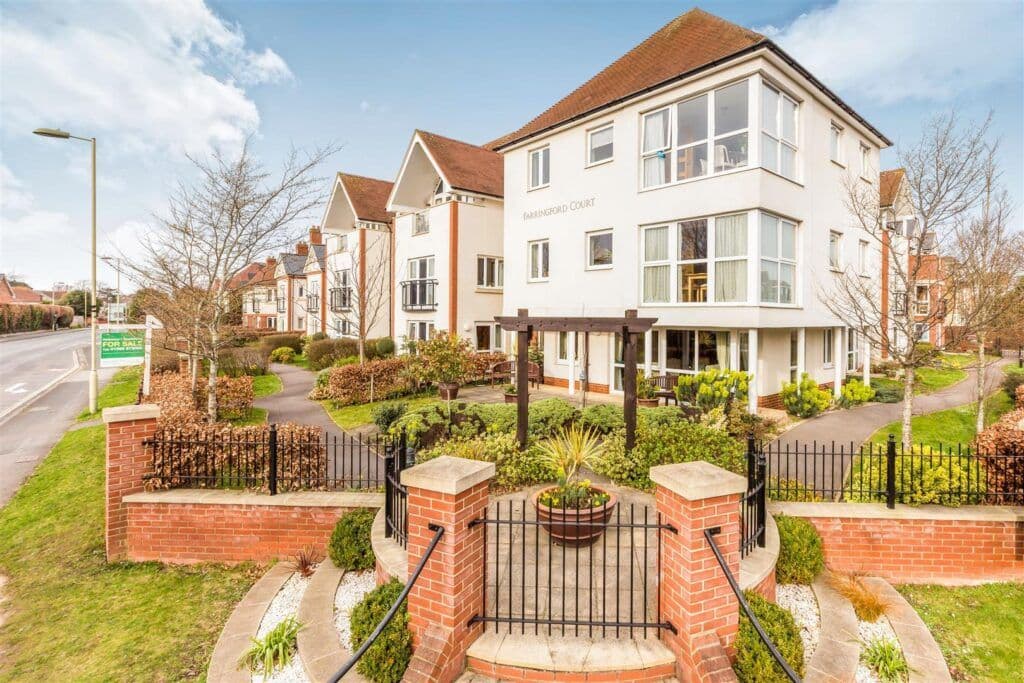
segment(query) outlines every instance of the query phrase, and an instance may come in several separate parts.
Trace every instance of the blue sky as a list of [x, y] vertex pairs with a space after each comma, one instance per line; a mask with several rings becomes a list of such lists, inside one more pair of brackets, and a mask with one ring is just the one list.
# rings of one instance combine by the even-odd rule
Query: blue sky
[[[39, 288], [88, 276], [88, 147], [31, 136], [34, 126], [56, 126], [100, 138], [100, 253], [119, 248], [129, 253], [176, 181], [190, 176], [184, 152], [203, 154], [216, 145], [230, 147], [252, 132], [258, 153], [272, 169], [292, 144], [303, 148], [335, 141], [344, 146], [323, 173], [339, 170], [392, 179], [413, 129], [418, 127], [480, 144], [520, 126], [693, 4], [673, 2], [435, 2], [401, 3], [210, 2], [184, 1], [169, 3], [3, 3], [0, 42], [0, 173], [0, 271], [19, 273]], [[1005, 181], [1019, 203], [1024, 196], [1024, 5], [1018, 2], [804, 2], [777, 0], [770, 2], [703, 2], [698, 6], [739, 24], [767, 33], [895, 142], [913, 140], [921, 120], [954, 106], [975, 119], [994, 112], [994, 132], [1002, 138]], [[100, 277], [114, 280], [105, 266]]]

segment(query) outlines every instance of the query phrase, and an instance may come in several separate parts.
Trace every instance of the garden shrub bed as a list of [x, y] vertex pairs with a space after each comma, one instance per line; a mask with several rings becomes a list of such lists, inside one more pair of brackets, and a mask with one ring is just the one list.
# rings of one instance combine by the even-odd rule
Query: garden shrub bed
[[348, 571], [360, 571], [375, 568], [375, 558], [371, 544], [371, 529], [377, 510], [369, 508], [358, 508], [342, 515], [336, 525], [328, 542], [328, 554], [335, 566]]
[[805, 519], [778, 515], [775, 519], [779, 534], [780, 548], [776, 568], [776, 581], [781, 584], [794, 584], [809, 585], [824, 568], [824, 557], [821, 537], [812, 523]]
[[[805, 672], [804, 659], [804, 649], [799, 628], [789, 612], [752, 591], [747, 591], [744, 595], [754, 614], [787, 663], [802, 678]], [[749, 618], [741, 611], [736, 647], [736, 657], [733, 668], [740, 683], [788, 683], [789, 679], [758, 636]]]

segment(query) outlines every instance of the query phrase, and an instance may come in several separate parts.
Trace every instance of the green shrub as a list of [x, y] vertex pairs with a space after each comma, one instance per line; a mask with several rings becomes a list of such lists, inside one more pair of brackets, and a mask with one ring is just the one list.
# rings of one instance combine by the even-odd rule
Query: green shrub
[[[897, 499], [908, 505], [937, 504], [950, 507], [981, 503], [986, 492], [986, 478], [983, 466], [977, 461], [972, 463], [968, 457], [950, 454], [943, 454], [928, 447], [914, 446], [910, 454], [898, 455], [895, 460], [896, 488]], [[860, 459], [853, 471], [844, 498], [852, 502], [883, 502], [886, 496], [879, 491], [884, 491], [886, 484], [886, 461], [884, 455]]]
[[272, 362], [285, 363], [290, 363], [294, 361], [296, 354], [294, 350], [291, 347], [284, 346], [273, 349], [269, 357]]
[[594, 404], [580, 410], [579, 421], [581, 425], [593, 431], [607, 435], [617, 430], [624, 429], [625, 425], [622, 406], [610, 404]]
[[297, 333], [283, 333], [264, 336], [260, 341], [260, 347], [269, 352], [271, 350], [286, 346], [290, 348], [298, 355], [302, 349], [302, 336]]
[[505, 433], [514, 433], [517, 419], [517, 406], [512, 404], [490, 404], [473, 403], [465, 405], [461, 413], [466, 419], [465, 426], [457, 428], [463, 435], [474, 435], [486, 432]]
[[815, 491], [813, 487], [800, 480], [784, 478], [770, 477], [767, 482], [771, 500], [775, 501], [796, 502], [824, 502], [824, 497]]
[[1002, 387], [1009, 397], [1014, 397], [1018, 387], [1024, 385], [1024, 372], [1011, 372], [1006, 374], [1006, 376], [1002, 382]]
[[677, 406], [660, 406], [651, 408], [639, 408], [637, 412], [638, 420], [638, 425], [642, 423], [649, 427], [664, 427], [671, 426], [683, 420], [683, 414]]
[[239, 669], [244, 668], [254, 673], [258, 672], [262, 674], [264, 678], [269, 678], [275, 671], [288, 665], [297, 647], [297, 635], [303, 626], [293, 616], [289, 616], [278, 624], [261, 639], [251, 638], [251, 647], [243, 655], [238, 663]]
[[317, 389], [326, 389], [330, 378], [330, 368], [326, 368], [316, 373], [315, 385]]
[[[412, 655], [412, 640], [408, 625], [407, 604], [403, 603], [392, 620], [357, 664], [356, 671], [375, 683], [397, 683], [402, 680]], [[373, 632], [402, 592], [404, 586], [393, 578], [389, 583], [380, 586], [369, 592], [353, 609], [351, 617], [351, 629], [350, 650], [356, 651]]]
[[357, 508], [341, 516], [333, 531], [328, 544], [328, 553], [333, 563], [341, 569], [357, 571], [371, 569], [375, 567], [375, 557], [371, 544], [371, 529], [376, 510], [369, 508]]
[[824, 567], [824, 558], [821, 538], [813, 524], [807, 520], [780, 515], [775, 517], [780, 539], [780, 551], [776, 567], [776, 581], [781, 584], [810, 584]]
[[[799, 628], [788, 611], [768, 601], [753, 591], [746, 591], [745, 597], [753, 613], [790, 667], [802, 678], [804, 674], [804, 651]], [[767, 647], [761, 641], [751, 622], [741, 610], [738, 635], [736, 642], [736, 658], [733, 668], [739, 681], [743, 683], [788, 683], [789, 679], [775, 661]]]
[[725, 432], [676, 418], [674, 422], [667, 424], [659, 424], [644, 419], [638, 420], [636, 444], [631, 453], [625, 453], [625, 436], [623, 431], [618, 431], [605, 438], [604, 451], [594, 468], [597, 473], [608, 477], [616, 483], [647, 490], [654, 486], [649, 477], [650, 468], [658, 465], [703, 460], [737, 473], [746, 473], [745, 445]]
[[875, 380], [872, 387], [875, 391], [875, 401], [882, 403], [898, 403], [902, 401], [904, 396], [904, 389], [901, 383], [891, 380]]
[[555, 481], [558, 473], [543, 458], [536, 445], [532, 445], [525, 451], [520, 452], [515, 435], [510, 432], [498, 432], [490, 431], [482, 436], [468, 437], [455, 437], [440, 442], [431, 448], [418, 451], [417, 462], [423, 462], [444, 455], [495, 463], [496, 470], [495, 483], [499, 488], [510, 489]]
[[540, 438], [552, 436], [573, 423], [578, 415], [578, 410], [565, 400], [554, 398], [547, 398], [529, 404], [529, 433], [533, 436]]
[[693, 375], [680, 374], [675, 390], [678, 400], [696, 406], [706, 412], [718, 407], [726, 408], [734, 401], [742, 402], [746, 400], [750, 376], [747, 372], [722, 369], [709, 369]]
[[220, 351], [218, 369], [220, 373], [230, 377], [237, 377], [245, 375], [254, 376], [264, 375], [267, 371], [268, 356], [260, 349], [252, 347], [229, 347]]
[[340, 358], [334, 361], [333, 367], [343, 367], [359, 363], [359, 358], [355, 355], [351, 355]]
[[374, 347], [377, 357], [388, 357], [394, 355], [395, 351], [395, 341], [390, 337], [383, 337], [374, 341]]
[[819, 387], [816, 381], [805, 372], [801, 378], [799, 384], [791, 382], [784, 383], [781, 390], [782, 400], [786, 409], [790, 414], [805, 418], [812, 417], [827, 409], [831, 405], [832, 399], [830, 392]]
[[387, 431], [395, 421], [401, 417], [407, 410], [409, 404], [399, 401], [390, 401], [381, 403], [373, 407], [371, 414], [372, 419], [380, 431]]
[[319, 339], [309, 341], [305, 347], [305, 353], [311, 369], [318, 370], [330, 367], [336, 363], [339, 359], [350, 356], [357, 356], [358, 350], [356, 341], [351, 339]]
[[844, 407], [849, 407], [862, 404], [873, 399], [876, 393], [873, 388], [865, 385], [856, 379], [849, 379], [842, 388], [841, 393], [840, 404]]

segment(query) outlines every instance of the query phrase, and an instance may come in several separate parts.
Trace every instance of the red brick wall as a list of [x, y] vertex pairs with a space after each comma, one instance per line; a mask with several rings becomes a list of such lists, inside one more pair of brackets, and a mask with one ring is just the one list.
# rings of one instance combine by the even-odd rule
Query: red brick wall
[[127, 507], [127, 559], [138, 561], [152, 560], [177, 564], [204, 562], [233, 563], [288, 558], [309, 545], [325, 552], [327, 542], [339, 517], [351, 508], [341, 507], [261, 505], [128, 502]]
[[155, 435], [157, 421], [155, 417], [150, 419], [140, 419], [124, 421], [109, 421], [107, 425], [106, 448], [105, 517], [105, 535], [107, 560], [124, 559], [130, 527], [127, 512], [122, 502], [123, 497], [143, 490], [143, 476], [151, 472], [151, 459], [142, 446], [142, 441]]
[[[564, 378], [552, 377], [545, 376], [543, 382], [546, 385], [560, 387], [568, 389], [568, 380]], [[591, 382], [588, 386], [588, 391], [596, 393], [609, 394], [609, 385], [596, 383]], [[582, 391], [580, 383], [577, 381], [577, 390]]]
[[893, 582], [914, 583], [970, 583], [986, 581], [1024, 580], [1024, 521], [992, 521], [854, 518], [810, 518], [822, 537], [826, 563], [833, 570], [867, 572]]
[[[785, 409], [782, 399], [781, 393], [776, 393], [758, 397], [758, 407], [762, 407], [767, 408], [781, 410]], [[819, 388], [825, 390], [831, 391], [835, 382], [830, 382], [819, 384]]]

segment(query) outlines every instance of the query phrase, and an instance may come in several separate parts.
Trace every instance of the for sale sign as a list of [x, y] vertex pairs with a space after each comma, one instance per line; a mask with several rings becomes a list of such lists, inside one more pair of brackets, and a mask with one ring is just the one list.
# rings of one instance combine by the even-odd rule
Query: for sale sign
[[100, 367], [118, 367], [134, 365], [142, 363], [145, 358], [145, 329], [128, 329], [126, 330], [105, 330], [101, 332], [99, 345]]

